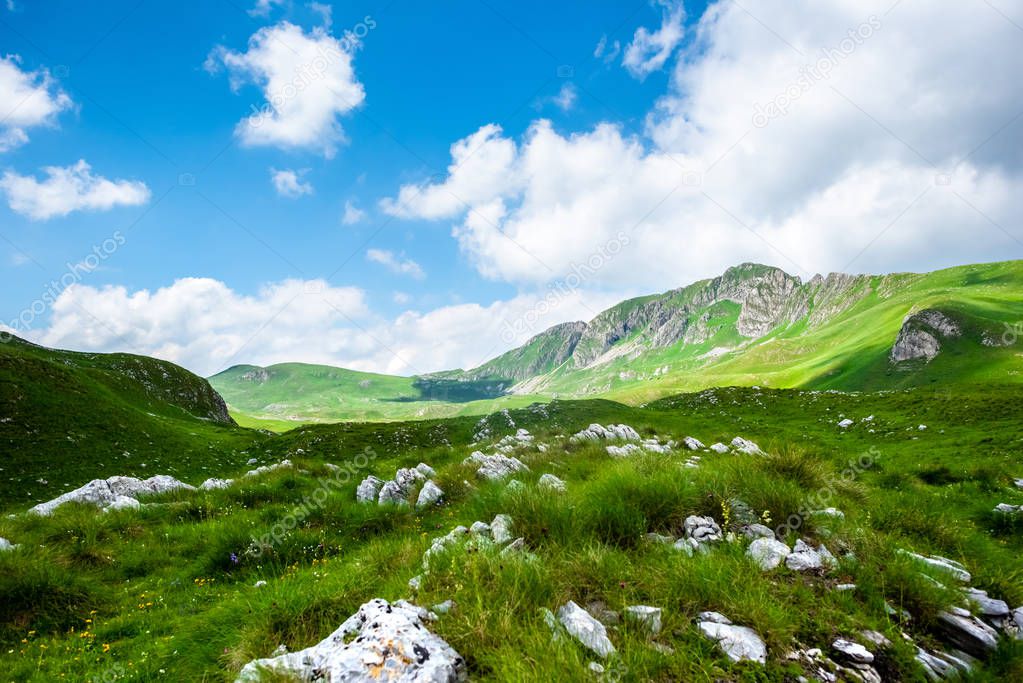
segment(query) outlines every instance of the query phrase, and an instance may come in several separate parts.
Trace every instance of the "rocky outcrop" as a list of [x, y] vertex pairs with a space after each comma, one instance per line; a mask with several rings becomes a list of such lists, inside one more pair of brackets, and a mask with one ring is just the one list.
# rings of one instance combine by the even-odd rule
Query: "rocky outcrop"
[[105, 479], [96, 479], [79, 488], [64, 494], [50, 501], [39, 504], [30, 509], [28, 513], [46, 516], [62, 505], [69, 503], [92, 505], [104, 511], [138, 508], [140, 504], [138, 500], [139, 496], [159, 494], [183, 489], [188, 490], [196, 489], [167, 475], [157, 475], [144, 480], [132, 477], [116, 476]]
[[905, 318], [889, 357], [893, 363], [923, 359], [925, 363], [933, 360], [941, 350], [942, 340], [955, 338], [961, 336], [961, 329], [958, 323], [941, 311], [934, 309], [927, 309], [909, 315]]
[[375, 599], [363, 605], [331, 635], [319, 643], [307, 649], [270, 658], [253, 660], [243, 668], [236, 680], [241, 683], [257, 683], [263, 671], [296, 678], [301, 681], [348, 681], [354, 683], [375, 683], [382, 680], [397, 683], [450, 683], [467, 679], [466, 661], [445, 641], [426, 628], [431, 615], [424, 609], [405, 601], [390, 603], [381, 599]]
[[517, 472], [530, 470], [527, 466], [517, 458], [509, 457], [499, 454], [489, 455], [476, 451], [463, 461], [463, 464], [477, 467], [477, 476], [489, 480], [497, 480], [505, 478]]

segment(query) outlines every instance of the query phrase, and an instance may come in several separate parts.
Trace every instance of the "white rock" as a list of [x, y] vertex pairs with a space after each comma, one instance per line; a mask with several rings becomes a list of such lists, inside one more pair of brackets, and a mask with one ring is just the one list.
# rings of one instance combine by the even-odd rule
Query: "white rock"
[[540, 488], [560, 493], [566, 491], [566, 485], [564, 481], [554, 475], [549, 473], [545, 473], [539, 478], [538, 485]]
[[[96, 506], [101, 509], [123, 509], [138, 506], [138, 496], [160, 494], [178, 490], [196, 490], [195, 488], [166, 475], [157, 475], [145, 480], [141, 480], [133, 477], [114, 476], [105, 480], [96, 479], [79, 488], [64, 494], [50, 501], [39, 504], [30, 509], [29, 513], [46, 516], [62, 505], [72, 502]], [[127, 499], [135, 500], [130, 504]]]
[[915, 553], [903, 550], [899, 550], [900, 554], [906, 555], [918, 561], [943, 572], [949, 575], [956, 580], [966, 583], [972, 582], [972, 576], [963, 565], [950, 559], [939, 556], [925, 556]]
[[470, 525], [469, 532], [470, 536], [477, 538], [481, 538], [492, 539], [492, 533], [491, 526], [485, 522], [477, 521]]
[[225, 489], [231, 486], [234, 480], [228, 479], [210, 478], [201, 483], [198, 489], [205, 490], [210, 490]]
[[281, 675], [297, 676], [300, 681], [348, 681], [354, 683], [375, 683], [384, 680], [394, 683], [448, 683], [467, 680], [465, 661], [450, 645], [427, 629], [425, 623], [428, 619], [427, 611], [403, 600], [391, 604], [379, 598], [365, 604], [336, 631], [318, 644], [304, 650], [267, 659], [254, 660], [243, 668], [237, 680], [243, 683], [253, 683], [260, 680], [260, 670], [269, 670]]
[[579, 432], [572, 436], [570, 440], [574, 442], [609, 440], [640, 441], [640, 435], [632, 427], [623, 424], [603, 426], [598, 424], [591, 424], [588, 428]]
[[855, 421], [847, 418], [842, 420], [837, 425], [842, 428], [847, 428], [853, 425]]
[[463, 464], [473, 465], [477, 466], [477, 476], [489, 480], [499, 480], [521, 471], [528, 471], [528, 467], [516, 458], [498, 454], [486, 455], [479, 451], [476, 451], [463, 461]]
[[601, 657], [605, 658], [617, 651], [609, 639], [605, 627], [585, 610], [572, 601], [570, 601], [558, 609], [557, 618], [567, 631], [571, 635], [586, 647]]
[[762, 570], [767, 571], [773, 570], [777, 567], [788, 557], [791, 552], [790, 548], [783, 542], [770, 538], [758, 538], [751, 543], [746, 553], [759, 565]]
[[448, 614], [452, 610], [454, 606], [454, 602], [449, 599], [432, 607], [432, 611], [438, 614]]
[[622, 446], [612, 445], [606, 446], [606, 451], [610, 457], [623, 458], [633, 456], [642, 453], [642, 448], [635, 444], [630, 443]]
[[643, 627], [652, 635], [656, 635], [661, 632], [662, 624], [662, 609], [656, 607], [640, 605], [627, 606], [624, 613], [627, 618], [632, 620]]
[[790, 554], [785, 559], [786, 566], [793, 571], [810, 571], [820, 569], [824, 566], [824, 562], [819, 552], [818, 552], [800, 539], [796, 543]]
[[736, 436], [731, 442], [731, 446], [740, 452], [751, 455], [759, 455], [764, 453], [757, 444], [741, 437]]
[[514, 538], [512, 532], [513, 520], [508, 514], [497, 514], [490, 525], [491, 534], [494, 542], [502, 545], [510, 541]]
[[[698, 624], [699, 630], [707, 637], [715, 641], [725, 654], [733, 661], [754, 661], [762, 664], [766, 662], [767, 650], [764, 642], [755, 631], [748, 627], [734, 625], [721, 615], [716, 613], [703, 613]], [[705, 615], [715, 618], [704, 619]]]
[[444, 493], [432, 480], [428, 480], [421, 489], [417, 497], [416, 508], [421, 510], [434, 505], [443, 498]]
[[356, 497], [358, 502], [363, 503], [376, 502], [378, 498], [380, 491], [384, 484], [384, 481], [374, 476], [370, 475], [363, 480], [357, 488], [357, 493]]
[[293, 465], [289, 459], [285, 459], [279, 463], [272, 465], [261, 466], [247, 472], [242, 476], [247, 478], [261, 475], [281, 469], [291, 468]]
[[11, 543], [7, 538], [0, 537], [0, 551], [9, 551], [17, 548], [19, 546]]
[[709, 448], [713, 451], [721, 454], [729, 452], [729, 447], [722, 443], [718, 442], [719, 443], [712, 444]]
[[697, 439], [693, 437], [688, 436], [684, 438], [683, 442], [689, 450], [700, 450], [705, 448], [704, 444]]
[[687, 537], [693, 539], [699, 543], [707, 543], [720, 541], [723, 537], [721, 528], [712, 517], [705, 517], [690, 515], [684, 522], [684, 529]]
[[394, 480], [383, 483], [378, 495], [378, 504], [383, 505], [390, 505], [407, 506], [408, 502], [407, 498], [408, 492]]
[[753, 540], [761, 538], [775, 539], [775, 532], [763, 524], [756, 523], [743, 526], [741, 530], [744, 536]]
[[968, 599], [977, 606], [980, 614], [985, 617], [1001, 619], [1010, 616], [1010, 609], [1007, 603], [1001, 600], [990, 598], [986, 592], [978, 589], [971, 588], [966, 591]]
[[428, 478], [432, 478], [436, 476], [436, 471], [432, 467], [425, 463], [420, 462], [414, 469], [419, 472], [423, 475]]
[[845, 517], [844, 512], [834, 507], [829, 507], [821, 510], [812, 511], [810, 514], [814, 516], [824, 516], [842, 519]]
[[257, 580], [253, 585], [254, 588], [259, 588], [264, 587], [268, 585], [266, 580]]
[[923, 424], [918, 425], [918, 429], [919, 431], [923, 431], [927, 429], [927, 426]]
[[694, 556], [695, 549], [699, 547], [699, 542], [694, 539], [688, 538], [682, 538], [675, 541], [673, 545], [674, 548], [690, 557]]
[[997, 513], [1008, 514], [1015, 514], [1023, 511], [1023, 506], [1020, 506], [1003, 503], [998, 503], [995, 507], [993, 511]]
[[836, 640], [832, 643], [832, 648], [844, 659], [859, 664], [872, 664], [874, 660], [874, 655], [862, 645], [849, 640], [840, 638]]
[[971, 655], [979, 657], [983, 657], [996, 649], [998, 645], [998, 633], [992, 628], [967, 612], [954, 610], [939, 612], [938, 617], [938, 624], [951, 644]]

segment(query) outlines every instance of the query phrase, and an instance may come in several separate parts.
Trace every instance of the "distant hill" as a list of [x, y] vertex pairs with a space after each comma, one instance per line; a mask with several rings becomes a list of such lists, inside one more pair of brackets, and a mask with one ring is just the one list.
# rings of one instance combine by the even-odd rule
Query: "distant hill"
[[373, 375], [324, 366], [287, 364], [263, 368], [240, 365], [210, 379], [242, 420], [255, 417], [277, 428], [303, 422], [349, 419], [386, 420], [482, 413], [553, 397], [607, 397], [636, 404], [679, 392], [729, 385], [865, 390], [967, 382], [1020, 382], [1018, 337], [1023, 337], [1023, 260], [952, 268], [925, 274], [853, 275], [834, 273], [804, 281], [770, 265], [744, 264], [728, 269], [723, 275], [663, 293], [624, 301], [588, 321], [555, 325], [520, 346], [476, 368], [405, 378]]

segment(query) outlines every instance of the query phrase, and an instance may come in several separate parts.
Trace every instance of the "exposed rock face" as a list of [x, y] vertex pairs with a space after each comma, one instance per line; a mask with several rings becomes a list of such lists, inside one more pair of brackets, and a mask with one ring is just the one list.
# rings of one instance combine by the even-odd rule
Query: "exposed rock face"
[[938, 623], [944, 634], [951, 644], [969, 654], [978, 657], [983, 657], [997, 649], [998, 632], [963, 609], [953, 607], [949, 611], [938, 613]]
[[30, 509], [29, 513], [47, 516], [62, 505], [72, 502], [93, 505], [104, 511], [139, 507], [138, 496], [164, 493], [180, 489], [195, 490], [195, 488], [166, 475], [157, 475], [144, 480], [132, 477], [116, 476], [103, 480], [98, 478], [79, 488], [64, 494], [50, 501], [39, 504]]
[[905, 318], [890, 354], [891, 361], [897, 363], [909, 360], [922, 359], [926, 362], [933, 360], [941, 350], [941, 340], [958, 337], [962, 334], [958, 323], [940, 311], [933, 309], [926, 309], [910, 315]]
[[630, 426], [623, 424], [616, 425], [612, 424], [605, 427], [599, 424], [591, 424], [586, 429], [579, 432], [571, 437], [571, 441], [575, 442], [598, 441], [604, 440], [639, 441], [641, 436]]
[[243, 668], [237, 680], [243, 683], [254, 683], [260, 680], [260, 670], [269, 670], [279, 674], [295, 676], [302, 681], [343, 681], [370, 683], [389, 681], [393, 683], [448, 683], [467, 680], [466, 662], [452, 647], [425, 627], [430, 615], [425, 610], [403, 600], [391, 604], [378, 598], [365, 604], [330, 636], [318, 644], [304, 650], [271, 658], [252, 661]]

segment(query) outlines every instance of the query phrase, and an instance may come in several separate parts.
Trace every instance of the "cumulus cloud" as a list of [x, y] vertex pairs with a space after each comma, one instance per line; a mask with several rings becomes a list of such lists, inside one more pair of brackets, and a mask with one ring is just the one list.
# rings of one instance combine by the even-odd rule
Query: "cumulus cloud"
[[234, 132], [245, 146], [270, 146], [288, 150], [301, 149], [319, 150], [328, 158], [335, 154], [337, 146], [346, 140], [338, 118], [361, 106], [366, 92], [354, 73], [353, 54], [359, 43], [353, 36], [337, 40], [325, 26], [307, 31], [284, 20], [276, 25], [262, 28], [250, 37], [246, 52], [238, 52], [219, 46], [206, 59], [206, 69], [212, 73], [222, 66], [229, 71], [232, 88], [237, 90], [246, 83], [253, 83], [262, 90], [265, 103], [237, 124]]
[[275, 6], [281, 6], [285, 4], [286, 0], [257, 0], [256, 3], [248, 12], [251, 16], [260, 17], [267, 17]]
[[280, 170], [272, 168], [270, 170], [272, 183], [278, 195], [289, 198], [296, 198], [306, 195], [313, 194], [314, 189], [310, 183], [301, 181], [302, 176], [309, 171], [304, 169], [298, 171], [287, 169]]
[[997, 260], [1020, 255], [1021, 208], [1012, 198], [1023, 194], [1023, 91], [1015, 86], [1021, 63], [1017, 29], [996, 12], [956, 4], [937, 14], [921, 4], [902, 3], [886, 18], [889, 2], [839, 3], [781, 0], [759, 3], [757, 15], [770, 23], [770, 30], [734, 3], [713, 4], [694, 29], [695, 40], [676, 61], [669, 88], [650, 113], [642, 132], [605, 122], [583, 132], [563, 134], [545, 120], [536, 121], [520, 139], [506, 135], [492, 123], [452, 145], [452, 162], [445, 176], [402, 187], [383, 207], [396, 216], [450, 221], [459, 246], [483, 276], [530, 287], [565, 275], [623, 232], [631, 236], [628, 246], [591, 276], [593, 285], [662, 290], [716, 274], [741, 261], [765, 262], [807, 277], [818, 271], [876, 272], [931, 269], [966, 262]]
[[[41, 68], [34, 71], [22, 71], [20, 58], [15, 54], [0, 58], [0, 93], [4, 94], [0, 107], [0, 153], [5, 152], [28, 142], [29, 138], [27, 131], [34, 127], [55, 125], [56, 119], [60, 113], [73, 107], [73, 101], [60, 87], [47, 70]], [[9, 4], [7, 9], [14, 10], [13, 5]]]
[[369, 249], [366, 254], [367, 260], [384, 266], [393, 272], [399, 274], [408, 275], [416, 279], [421, 279], [425, 278], [425, 273], [420, 265], [412, 259], [404, 258], [404, 256], [396, 256], [392, 251], [377, 249]]
[[476, 366], [554, 323], [592, 317], [592, 307], [612, 304], [606, 296], [570, 291], [539, 308], [535, 296], [522, 295], [484, 305], [469, 303], [441, 307], [430, 311], [407, 311], [392, 320], [373, 315], [367, 308], [362, 290], [355, 287], [334, 287], [321, 280], [287, 280], [266, 285], [253, 296], [240, 294], [216, 279], [186, 278], [156, 290], [72, 285], [57, 297], [48, 326], [33, 332], [14, 332], [44, 345], [105, 352], [122, 351], [151, 355], [181, 364], [199, 374], [210, 375], [239, 362], [263, 365], [291, 361], [331, 364], [360, 370], [401, 374], [416, 374], [463, 366]]
[[684, 27], [686, 14], [681, 0], [657, 0], [656, 5], [662, 7], [662, 24], [658, 30], [651, 32], [643, 26], [635, 31], [632, 42], [626, 47], [622, 63], [635, 78], [643, 79], [651, 73], [662, 69], [684, 37]]
[[142, 181], [112, 180], [92, 173], [90, 165], [83, 160], [67, 167], [43, 167], [46, 178], [42, 180], [8, 171], [0, 179], [0, 189], [6, 196], [9, 205], [12, 210], [33, 220], [45, 220], [56, 217], [62, 217], [79, 210], [108, 210], [118, 206], [135, 206], [145, 204], [150, 198], [150, 189]]
[[352, 200], [346, 200], [341, 220], [343, 225], [349, 226], [357, 224], [363, 221], [366, 216], [366, 212], [358, 207]]

